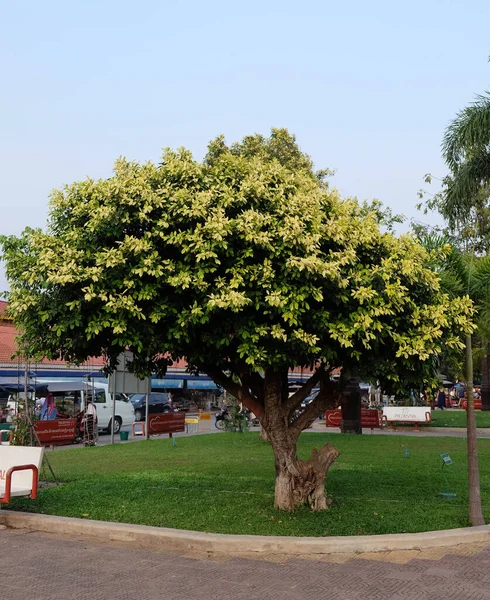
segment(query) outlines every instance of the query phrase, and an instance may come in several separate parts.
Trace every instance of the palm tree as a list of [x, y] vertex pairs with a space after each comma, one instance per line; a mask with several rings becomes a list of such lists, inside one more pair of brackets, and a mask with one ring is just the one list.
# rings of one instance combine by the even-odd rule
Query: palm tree
[[[477, 331], [485, 346], [490, 338], [490, 257], [477, 257], [472, 253], [463, 253], [450, 243], [450, 238], [444, 235], [428, 234], [420, 240], [427, 250], [432, 251], [433, 266], [440, 276], [442, 291], [453, 297], [468, 295], [473, 299], [477, 313]], [[474, 407], [473, 388], [473, 339], [471, 334], [466, 334], [465, 339], [465, 371], [467, 402], [467, 444], [468, 466], [469, 506], [469, 523], [474, 526], [485, 524], [482, 512], [478, 460], [476, 429], [476, 416]]]
[[[467, 292], [475, 303], [478, 313], [477, 323], [480, 335], [487, 333], [486, 308], [489, 304], [489, 292], [486, 275], [490, 273], [490, 262], [488, 257], [478, 259], [474, 254], [465, 255], [454, 249], [448, 257], [448, 263], [446, 269], [446, 281], [450, 277], [459, 282], [462, 287], [466, 286]], [[476, 418], [473, 393], [473, 340], [471, 334], [466, 334], [465, 343], [465, 370], [467, 405], [467, 444], [468, 466], [469, 502], [469, 519], [471, 526], [485, 525], [481, 504], [476, 427]]]
[[490, 95], [487, 91], [485, 95], [478, 96], [474, 102], [460, 111], [445, 132], [442, 146], [444, 159], [451, 171], [451, 176], [444, 194], [444, 200], [442, 204], [443, 214], [448, 220], [450, 225], [456, 222], [467, 222], [472, 212], [488, 205], [488, 200], [490, 188]]
[[[489, 257], [479, 258], [475, 257], [475, 249], [488, 251], [488, 242], [490, 230], [489, 211], [490, 181], [490, 93], [486, 93], [476, 97], [474, 102], [460, 111], [446, 130], [442, 146], [444, 158], [451, 171], [438, 204], [439, 211], [453, 230], [466, 231], [467, 237], [463, 241], [463, 245], [472, 251], [465, 258], [467, 269], [462, 282], [467, 282], [467, 288], [478, 305], [479, 311], [479, 331], [482, 338], [488, 340], [490, 309], [487, 283], [490, 279], [485, 273], [490, 270]], [[476, 423], [472, 390], [472, 337], [467, 335], [466, 345], [467, 395], [468, 399], [467, 422], [469, 492], [469, 516], [471, 525], [479, 525], [484, 523], [481, 507], [476, 438]], [[488, 352], [484, 352], [482, 363], [482, 409], [490, 410], [490, 384], [488, 374]]]

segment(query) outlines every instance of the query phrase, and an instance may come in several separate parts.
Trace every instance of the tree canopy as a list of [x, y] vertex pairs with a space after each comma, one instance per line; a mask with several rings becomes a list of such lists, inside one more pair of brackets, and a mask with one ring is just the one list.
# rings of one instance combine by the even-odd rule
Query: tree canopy
[[429, 265], [427, 252], [409, 236], [396, 237], [380, 229], [377, 211], [367, 211], [354, 200], [344, 199], [314, 176], [311, 160], [299, 151], [292, 135], [277, 129], [269, 139], [253, 135], [228, 148], [222, 137], [212, 142], [204, 162], [196, 161], [187, 150], [165, 150], [160, 165], [117, 160], [112, 178], [96, 181], [88, 179], [53, 192], [48, 230], [26, 230], [20, 238], [10, 237], [2, 242], [10, 285], [10, 311], [23, 332], [21, 340], [27, 354], [41, 354], [76, 362], [103, 353], [110, 367], [124, 348], [133, 350], [137, 372], [164, 371], [168, 362], [184, 356], [192, 369], [237, 373], [323, 364], [333, 368], [361, 362], [371, 372], [395, 382], [402, 376], [420, 378], [420, 369], [441, 351], [441, 347], [459, 345], [459, 332], [469, 325], [470, 304], [465, 298], [450, 299], [440, 291], [438, 278]]
[[452, 176], [449, 180], [442, 205], [444, 216], [449, 220], [459, 219], [464, 222], [471, 211], [476, 208], [481, 210], [488, 202], [490, 190], [490, 95], [487, 93], [477, 97], [473, 103], [461, 110], [446, 130], [443, 142], [443, 153], [447, 164], [451, 170]]

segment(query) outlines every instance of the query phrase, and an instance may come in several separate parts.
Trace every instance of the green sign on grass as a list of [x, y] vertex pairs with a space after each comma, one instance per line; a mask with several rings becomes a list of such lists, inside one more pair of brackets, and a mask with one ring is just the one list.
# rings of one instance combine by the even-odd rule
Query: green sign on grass
[[446, 453], [444, 453], [440, 455], [444, 463], [444, 464], [448, 465], [453, 464], [453, 462], [449, 455]]
[[451, 499], [456, 497], [455, 493], [449, 491], [449, 484], [444, 472], [444, 466], [454, 464], [448, 453], [443, 453], [440, 455], [443, 461], [442, 464], [442, 475], [444, 483], [445, 483], [446, 491], [440, 493], [440, 496]]

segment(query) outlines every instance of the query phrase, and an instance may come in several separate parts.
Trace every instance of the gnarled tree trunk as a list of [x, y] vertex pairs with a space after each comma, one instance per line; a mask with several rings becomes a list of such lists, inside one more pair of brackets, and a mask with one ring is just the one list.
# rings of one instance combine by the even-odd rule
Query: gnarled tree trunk
[[[265, 437], [272, 447], [275, 463], [275, 507], [284, 510], [292, 510], [301, 505], [309, 505], [314, 510], [323, 510], [328, 508], [329, 502], [325, 494], [325, 480], [328, 469], [340, 454], [330, 443], [318, 450], [314, 448], [311, 458], [305, 461], [298, 458], [296, 449], [298, 437], [303, 430], [307, 428], [329, 407], [335, 406], [338, 400], [334, 393], [334, 384], [330, 381], [329, 373], [320, 366], [305, 385], [290, 397], [288, 393], [288, 369], [280, 371], [266, 370], [264, 375], [246, 372], [240, 374], [241, 386], [222, 373], [211, 367], [202, 368], [220, 385], [228, 389], [231, 394], [256, 414], [261, 424], [261, 440]], [[320, 392], [306, 408], [301, 409], [301, 404], [317, 384], [320, 384]]]
[[331, 444], [327, 444], [319, 450], [314, 449], [311, 458], [306, 461], [298, 459], [296, 450], [299, 434], [319, 416], [323, 404], [322, 399], [327, 398], [327, 389], [316, 398], [316, 412], [312, 402], [299, 416], [292, 401], [287, 394], [287, 383], [279, 373], [265, 373], [265, 408], [262, 423], [274, 452], [276, 477], [275, 486], [275, 507], [284, 510], [293, 510], [300, 505], [307, 504], [314, 510], [323, 510], [329, 507], [325, 492], [325, 478], [328, 470], [339, 454]]
[[283, 436], [273, 436], [270, 441], [274, 451], [276, 475], [275, 486], [275, 507], [284, 510], [292, 510], [301, 505], [307, 504], [314, 510], [325, 510], [330, 503], [325, 494], [325, 481], [326, 475], [331, 465], [340, 454], [329, 442], [319, 450], [314, 449], [311, 458], [306, 461], [300, 460], [296, 453], [296, 440], [292, 439], [286, 431], [285, 439], [277, 439]]

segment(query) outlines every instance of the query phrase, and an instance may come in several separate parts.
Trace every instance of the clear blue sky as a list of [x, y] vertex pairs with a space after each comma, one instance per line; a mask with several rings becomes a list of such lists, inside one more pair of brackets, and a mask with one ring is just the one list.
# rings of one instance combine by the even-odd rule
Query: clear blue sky
[[[450, 118], [477, 94], [490, 86], [489, 0], [413, 0], [409, 2], [346, 0], [271, 1], [123, 0], [25, 0], [0, 4], [0, 206], [1, 210], [0, 233], [18, 233], [26, 226], [43, 226], [47, 213], [47, 200], [51, 189], [80, 178], [109, 176], [115, 157], [158, 161], [162, 146], [186, 146], [201, 158], [209, 140], [222, 132], [230, 142], [252, 132], [267, 133], [271, 126], [288, 127], [319, 168], [327, 166], [338, 170], [333, 182], [343, 194], [366, 199], [375, 197], [408, 216], [422, 218], [414, 209], [424, 173], [444, 174], [439, 142]], [[0, 290], [6, 285], [0, 269]]]

